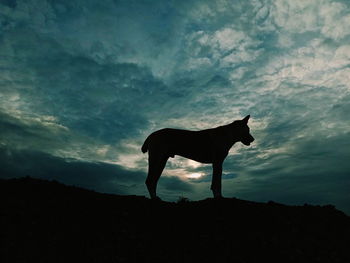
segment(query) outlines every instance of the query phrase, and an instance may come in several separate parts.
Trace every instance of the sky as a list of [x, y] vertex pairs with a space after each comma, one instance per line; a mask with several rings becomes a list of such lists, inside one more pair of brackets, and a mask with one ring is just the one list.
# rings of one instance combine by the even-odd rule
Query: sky
[[[146, 137], [152, 132], [165, 127], [198, 130], [224, 125], [250, 114], [249, 126], [256, 141], [249, 147], [237, 142], [224, 162], [223, 183], [223, 196], [255, 201], [272, 201], [293, 205], [312, 204], [319, 205], [332, 204], [350, 215], [350, 2], [325, 0], [180, 0], [174, 1], [148, 0], [0, 0], [0, 178], [11, 178], [27, 176], [51, 180], [108, 193], [149, 196], [144, 183], [147, 173], [147, 154], [142, 154], [140, 148]], [[163, 200], [174, 201], [181, 197], [197, 200], [210, 197], [211, 166], [202, 164], [178, 156], [169, 160], [158, 185], [158, 194]]]

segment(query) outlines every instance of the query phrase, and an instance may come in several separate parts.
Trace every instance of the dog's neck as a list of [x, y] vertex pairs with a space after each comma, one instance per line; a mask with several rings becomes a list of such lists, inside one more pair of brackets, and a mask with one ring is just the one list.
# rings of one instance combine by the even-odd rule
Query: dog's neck
[[229, 124], [217, 127], [218, 128], [222, 129], [222, 130], [226, 135], [229, 139], [230, 137], [230, 142], [228, 142], [229, 146], [230, 149], [235, 143], [241, 141], [238, 138], [237, 134], [236, 133], [238, 132], [236, 132], [239, 128], [237, 123], [234, 122]]

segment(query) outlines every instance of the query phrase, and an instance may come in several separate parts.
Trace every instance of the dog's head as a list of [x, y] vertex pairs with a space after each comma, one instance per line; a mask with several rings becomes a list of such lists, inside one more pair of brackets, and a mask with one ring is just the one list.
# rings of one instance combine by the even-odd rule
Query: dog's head
[[238, 140], [242, 142], [244, 145], [249, 146], [254, 140], [253, 136], [250, 133], [250, 129], [248, 126], [248, 121], [250, 117], [250, 115], [249, 115], [244, 118], [244, 119], [237, 121], [236, 122], [238, 126]]

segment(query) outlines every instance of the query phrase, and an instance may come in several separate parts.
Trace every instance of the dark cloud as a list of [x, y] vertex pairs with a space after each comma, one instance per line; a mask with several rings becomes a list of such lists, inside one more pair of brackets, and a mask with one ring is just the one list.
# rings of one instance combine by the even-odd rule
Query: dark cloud
[[[190, 181], [194, 183], [211, 182], [212, 178], [212, 174], [210, 173], [199, 177], [200, 178], [190, 178]], [[239, 175], [231, 173], [227, 174], [228, 173], [223, 173], [222, 176], [222, 180], [232, 179], [237, 177]]]
[[[44, 152], [25, 150], [16, 150], [4, 148], [0, 148], [0, 159], [1, 163], [0, 172], [2, 178], [10, 178], [28, 176], [49, 180], [56, 180], [68, 184], [82, 187], [106, 193], [127, 194], [146, 194], [144, 183], [146, 175], [143, 171], [129, 171], [118, 165], [96, 162], [91, 162], [81, 161], [74, 159], [66, 159], [50, 155]], [[175, 177], [164, 177], [160, 180], [159, 191], [165, 190], [180, 191], [187, 191], [191, 192], [192, 188], [190, 184]]]
[[[114, 64], [110, 63], [100, 64], [90, 58], [68, 54], [55, 40], [30, 36], [17, 37], [16, 42], [26, 41], [26, 49], [23, 57], [27, 56], [27, 60], [21, 64], [13, 65], [16, 71], [24, 72], [29, 67], [32, 73], [31, 89], [25, 89], [18, 85], [13, 85], [11, 92], [18, 91], [21, 95], [21, 108], [27, 109], [38, 114], [52, 115], [58, 118], [60, 123], [71, 129], [107, 142], [115, 142], [125, 137], [137, 135], [140, 127], [148, 125], [143, 113], [155, 111], [154, 106], [169, 98], [163, 83], [155, 78], [148, 69], [131, 63]], [[14, 52], [22, 53], [24, 48], [20, 45]]]
[[[247, 181], [243, 181], [239, 178], [228, 183], [228, 189], [232, 188], [229, 192], [240, 198], [252, 198], [258, 201], [264, 201], [273, 200], [290, 204], [297, 204], [310, 203], [322, 205], [330, 203], [337, 204], [338, 208], [349, 213], [350, 210], [346, 200], [348, 200], [347, 190], [350, 185], [349, 175], [350, 167], [347, 161], [347, 157], [349, 153], [350, 146], [347, 138], [350, 134], [345, 134], [341, 136], [330, 137], [322, 141], [316, 138], [309, 140], [302, 140], [286, 153], [276, 153], [268, 158], [256, 158], [254, 155], [247, 158], [253, 158], [254, 165], [261, 168], [251, 170], [247, 167], [240, 167], [240, 171], [247, 177]], [[239, 163], [243, 165], [245, 161], [241, 160]]]
[[1, 0], [0, 3], [1, 4], [7, 6], [11, 8], [15, 8], [17, 5], [17, 4], [16, 0]]
[[16, 116], [16, 114], [12, 115], [8, 113], [0, 111], [0, 144], [15, 149], [27, 149], [36, 150], [40, 149], [44, 151], [50, 151], [61, 148], [63, 144], [67, 143], [70, 136], [66, 129], [50, 119], [31, 117], [20, 115]]
[[[162, 177], [160, 180], [160, 184], [159, 189], [161, 193], [164, 186], [165, 190], [167, 190], [172, 192], [179, 191], [192, 192], [193, 188], [190, 183], [186, 182], [182, 180], [177, 177], [173, 176], [170, 176], [166, 177]], [[177, 194], [175, 193], [174, 193], [175, 195]]]
[[125, 194], [127, 189], [133, 184], [139, 184], [143, 183], [145, 175], [141, 172], [130, 172], [125, 170], [120, 166], [96, 162], [96, 163], [80, 161], [72, 159], [66, 159], [53, 156], [42, 152], [25, 150], [21, 151], [10, 150], [1, 148], [1, 173], [3, 178], [30, 176], [50, 180], [57, 180], [67, 184], [79, 186], [104, 192], [111, 192], [121, 194]]
[[[335, 104], [334, 104], [330, 110], [329, 115], [334, 117], [332, 118], [336, 120], [340, 119], [344, 121], [346, 121], [349, 119], [348, 115], [350, 111], [350, 96], [348, 95], [343, 97]], [[339, 127], [339, 129], [342, 129], [342, 127]], [[337, 127], [334, 128], [337, 129]]]

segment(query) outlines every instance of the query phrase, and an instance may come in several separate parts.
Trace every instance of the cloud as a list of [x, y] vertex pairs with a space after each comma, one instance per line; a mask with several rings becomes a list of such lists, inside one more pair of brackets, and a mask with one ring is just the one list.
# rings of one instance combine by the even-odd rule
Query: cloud
[[249, 152], [244, 155], [235, 156], [235, 162], [238, 166], [232, 168], [230, 163], [226, 165], [229, 170], [238, 172], [239, 176], [231, 180], [226, 180], [223, 185], [227, 195], [242, 198], [252, 198], [257, 201], [264, 201], [273, 200], [284, 203], [293, 204], [302, 204], [308, 202], [316, 204], [334, 203], [338, 204], [338, 208], [348, 212], [350, 211], [346, 203], [347, 198], [345, 193], [349, 183], [348, 176], [348, 172], [349, 168], [346, 159], [349, 154], [349, 144], [347, 138], [350, 134], [343, 130], [335, 136], [328, 137], [321, 141], [316, 135], [314, 138], [304, 137], [292, 140], [284, 144], [281, 150], [271, 147], [272, 150], [263, 155], [264, 147], [258, 147], [257, 152]]
[[1, 136], [0, 143], [12, 148], [30, 148], [35, 149], [44, 148], [48, 149], [57, 147], [64, 142], [63, 138], [67, 136], [69, 130], [55, 121], [55, 117], [51, 116], [32, 117], [23, 115], [18, 112], [14, 112], [8, 113], [0, 111], [0, 125], [1, 129], [0, 132]]
[[[68, 184], [107, 193], [148, 195], [144, 182], [147, 175], [142, 171], [133, 171], [124, 169], [122, 166], [99, 162], [91, 162], [81, 161], [70, 158], [61, 158], [40, 151], [20, 150], [15, 150], [2, 147], [0, 150], [0, 160], [2, 164], [0, 170], [1, 178], [10, 178], [28, 176], [49, 180], [56, 180]], [[165, 176], [161, 179], [158, 187], [159, 192], [166, 191], [168, 198], [176, 199], [176, 191], [182, 191], [191, 192], [192, 188], [191, 184], [183, 181], [178, 178]]]
[[[162, 91], [164, 84], [153, 77], [151, 73], [146, 69], [133, 64], [100, 64], [89, 58], [69, 54], [50, 40], [27, 36], [25, 36], [28, 47], [22, 57], [28, 56], [29, 62], [21, 63], [12, 66], [20, 74], [30, 68], [32, 74], [20, 81], [19, 85], [14, 85], [5, 96], [3, 101], [15, 94], [20, 94], [15, 98], [19, 105], [15, 108], [23, 110], [27, 109], [37, 114], [54, 116], [64, 125], [73, 130], [110, 142], [115, 141], [119, 138], [132, 135], [140, 125], [146, 125], [147, 123], [142, 115], [147, 110], [151, 111], [156, 98], [161, 100], [168, 95]], [[48, 52], [55, 49], [54, 53], [48, 54], [39, 47], [39, 42], [47, 47]], [[23, 41], [22, 37], [17, 37], [13, 44]], [[21, 54], [23, 49], [20, 47], [16, 52]], [[28, 87], [26, 91], [22, 91], [24, 84]], [[126, 106], [133, 104], [132, 109]], [[30, 83], [25, 83], [31, 77]], [[151, 94], [156, 93], [157, 98]]]
[[2, 4], [11, 8], [15, 8], [17, 5], [16, 0], [6, 0], [1, 2], [3, 3]]
[[[125, 193], [125, 189], [131, 187], [130, 185], [136, 182], [140, 183], [144, 179], [144, 175], [141, 173], [126, 171], [118, 166], [109, 164], [84, 162], [72, 159], [64, 159], [47, 154], [43, 152], [25, 150], [19, 151], [1, 148], [1, 159], [2, 163], [1, 172], [3, 178], [7, 178], [29, 176], [50, 180], [55, 180], [72, 185], [79, 186], [104, 192]], [[21, 165], [16, 164], [21, 163]]]

